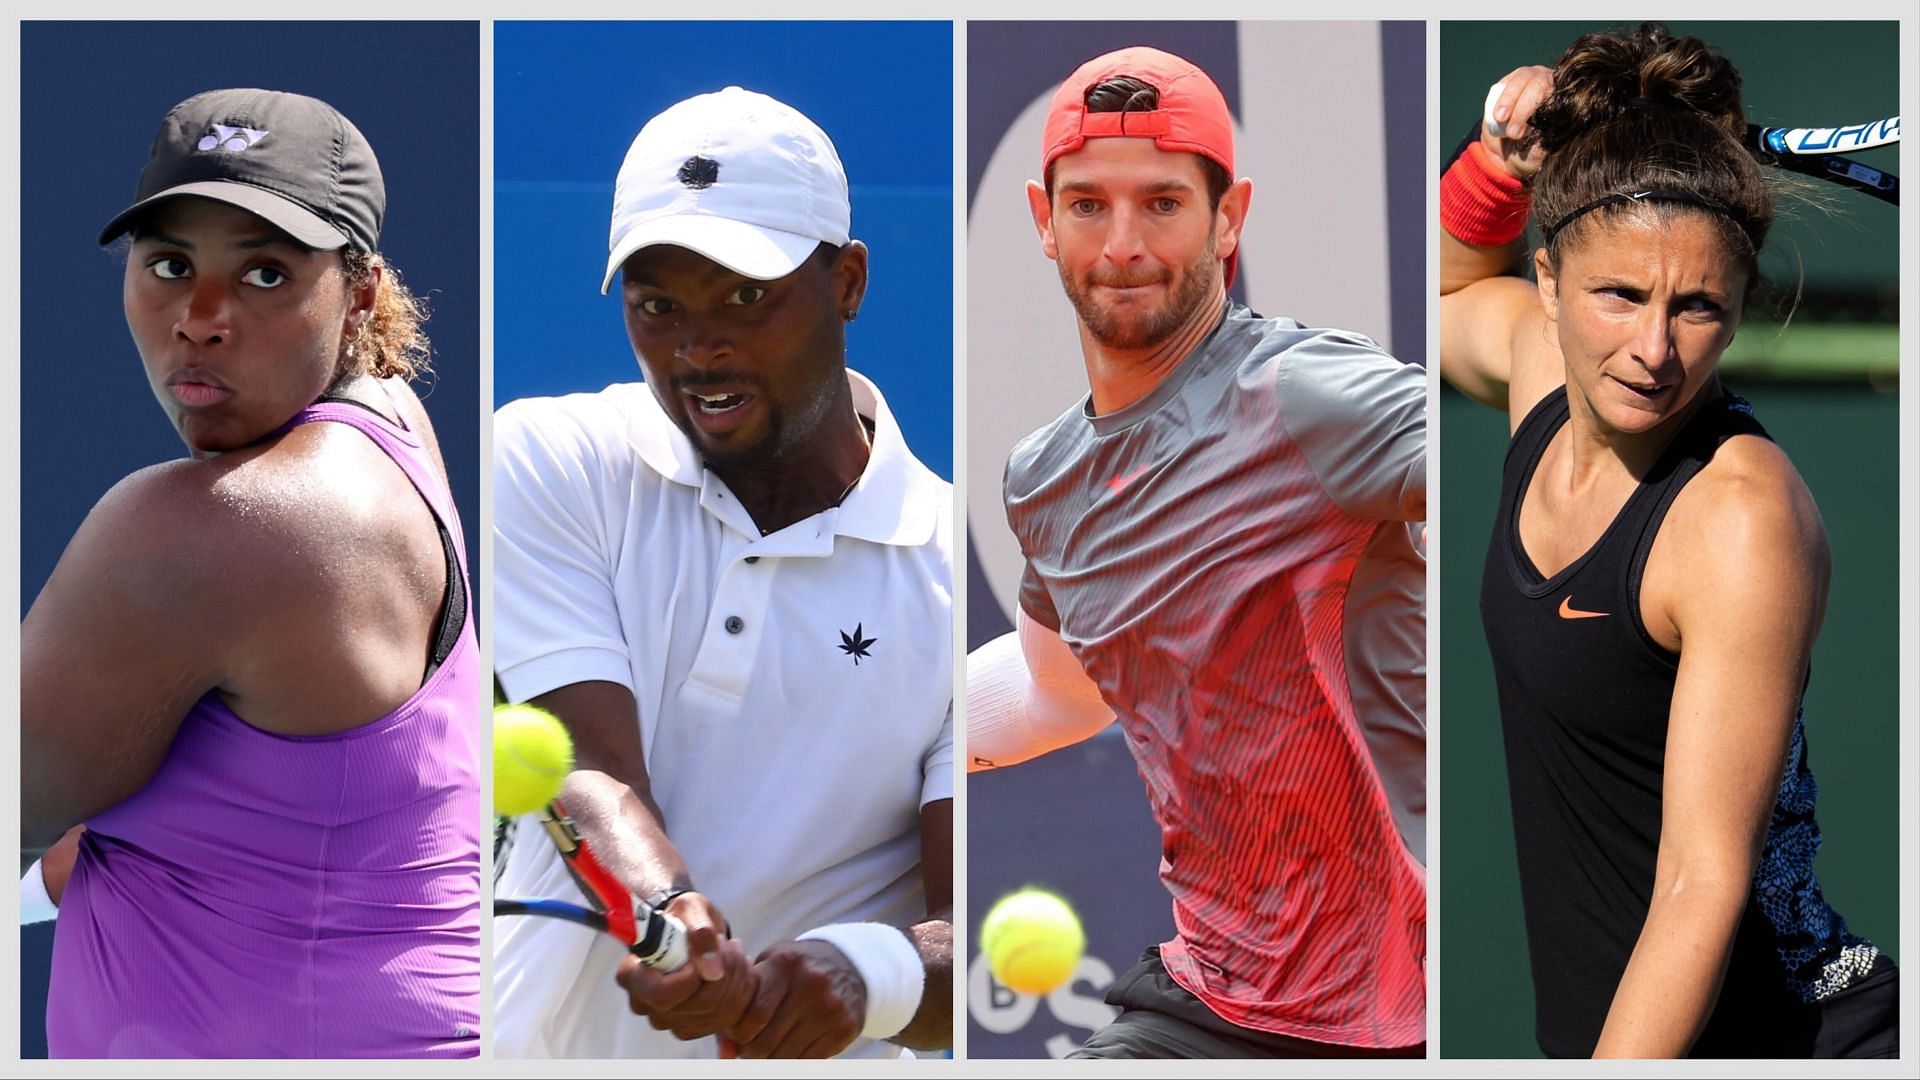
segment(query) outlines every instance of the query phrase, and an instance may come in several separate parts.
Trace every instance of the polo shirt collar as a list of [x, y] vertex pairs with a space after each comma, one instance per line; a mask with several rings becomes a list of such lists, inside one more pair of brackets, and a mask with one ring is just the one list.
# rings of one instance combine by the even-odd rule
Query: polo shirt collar
[[869, 460], [858, 483], [840, 506], [835, 529], [838, 535], [889, 545], [918, 546], [931, 541], [938, 521], [938, 500], [951, 498], [930, 471], [912, 454], [888, 406], [875, 385], [865, 377], [849, 369], [849, 379], [856, 411], [874, 422], [873, 443]]
[[[822, 515], [831, 519], [832, 534], [887, 545], [919, 546], [932, 539], [938, 520], [937, 500], [942, 498], [940, 481], [914, 457], [880, 391], [869, 379], [849, 368], [848, 377], [856, 412], [873, 423], [873, 441], [869, 460], [858, 482], [840, 505], [806, 520], [825, 526]], [[667, 417], [649, 387], [643, 404], [630, 425], [629, 440], [642, 462], [668, 481], [699, 489], [704, 507], [745, 532], [746, 516], [729, 493], [723, 501], [715, 497], [726, 490], [724, 482], [707, 470], [688, 438]], [[797, 522], [773, 536], [783, 536], [805, 525]], [[722, 511], [716, 503], [729, 503], [732, 514]]]

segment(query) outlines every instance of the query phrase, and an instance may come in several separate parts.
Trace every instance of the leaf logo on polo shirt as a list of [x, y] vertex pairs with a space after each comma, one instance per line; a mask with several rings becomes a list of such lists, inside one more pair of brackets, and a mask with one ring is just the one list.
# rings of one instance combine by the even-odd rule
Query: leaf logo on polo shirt
[[841, 643], [839, 649], [852, 657], [856, 667], [862, 657], [870, 658], [869, 647], [876, 642], [877, 638], [864, 638], [863, 633], [863, 624], [857, 624], [851, 635], [844, 631], [840, 631]]

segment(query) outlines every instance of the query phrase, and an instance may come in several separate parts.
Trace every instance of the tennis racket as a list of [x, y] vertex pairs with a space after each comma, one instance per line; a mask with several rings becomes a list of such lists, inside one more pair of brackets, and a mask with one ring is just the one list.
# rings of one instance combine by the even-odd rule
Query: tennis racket
[[1748, 125], [1748, 137], [1757, 147], [1775, 154], [1814, 155], [1854, 152], [1899, 143], [1901, 135], [1901, 117], [1895, 116], [1865, 124], [1833, 128], [1788, 128]]
[[1784, 128], [1747, 125], [1747, 144], [1762, 163], [1826, 180], [1871, 195], [1898, 206], [1898, 176], [1848, 158], [1843, 154], [1897, 143], [1900, 139], [1900, 117], [1896, 116], [1864, 124], [1833, 128]]
[[561, 854], [566, 867], [591, 907], [552, 899], [496, 899], [493, 903], [494, 915], [554, 917], [609, 934], [646, 965], [662, 971], [672, 971], [686, 964], [688, 957], [685, 928], [674, 916], [639, 901], [602, 865], [582, 839], [561, 802], [555, 798], [541, 814], [541, 824]]

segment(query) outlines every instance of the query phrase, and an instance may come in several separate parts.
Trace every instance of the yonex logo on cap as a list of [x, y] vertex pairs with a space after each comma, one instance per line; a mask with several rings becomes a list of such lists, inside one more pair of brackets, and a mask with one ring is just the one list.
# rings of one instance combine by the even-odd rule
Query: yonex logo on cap
[[203, 137], [197, 145], [197, 149], [204, 151], [220, 150], [232, 153], [242, 152], [270, 133], [264, 130], [213, 124], [210, 133]]
[[719, 167], [718, 161], [702, 156], [695, 156], [686, 160], [679, 169], [677, 175], [680, 182], [687, 187], [703, 189], [717, 182]]
[[131, 205], [106, 223], [97, 239], [104, 245], [138, 225], [155, 200], [185, 194], [227, 203], [264, 219], [300, 243], [317, 250], [334, 250], [346, 245], [367, 253], [376, 249], [387, 196], [377, 160], [361, 132], [328, 103], [302, 95], [250, 88], [232, 88], [199, 93], [170, 109], [152, 143]]

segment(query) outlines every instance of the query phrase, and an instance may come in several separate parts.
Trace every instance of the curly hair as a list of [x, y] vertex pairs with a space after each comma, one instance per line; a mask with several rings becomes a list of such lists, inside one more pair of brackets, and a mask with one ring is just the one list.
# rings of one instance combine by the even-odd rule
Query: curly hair
[[342, 251], [346, 275], [353, 285], [363, 284], [370, 278], [376, 263], [383, 268], [372, 314], [343, 345], [342, 375], [361, 372], [380, 378], [397, 376], [412, 380], [428, 372], [430, 345], [421, 325], [430, 317], [425, 302], [408, 290], [398, 269], [376, 254], [349, 248]]

